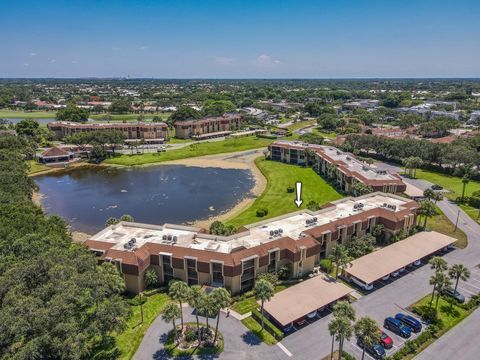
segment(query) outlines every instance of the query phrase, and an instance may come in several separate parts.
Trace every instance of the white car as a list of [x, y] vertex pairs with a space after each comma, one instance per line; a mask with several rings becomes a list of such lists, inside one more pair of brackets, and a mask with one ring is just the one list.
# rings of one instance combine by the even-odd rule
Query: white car
[[415, 266], [420, 266], [422, 262], [420, 261], [422, 260], [417, 260], [412, 264]]
[[399, 272], [397, 271], [394, 272], [390, 275], [393, 277], [398, 277], [399, 276]]
[[390, 278], [390, 274], [387, 275], [383, 277], [382, 276], [382, 280], [386, 281], [387, 280]]
[[313, 311], [313, 312], [307, 314], [307, 317], [310, 319], [312, 319], [316, 317], [317, 315], [317, 311]]

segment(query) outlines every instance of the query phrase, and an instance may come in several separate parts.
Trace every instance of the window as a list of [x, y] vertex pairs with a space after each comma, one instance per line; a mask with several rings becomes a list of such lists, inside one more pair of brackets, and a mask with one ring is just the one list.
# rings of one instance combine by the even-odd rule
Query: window
[[272, 251], [269, 253], [269, 257], [268, 272], [276, 272], [277, 268], [277, 254], [278, 250], [274, 251]]
[[224, 282], [223, 273], [223, 264], [221, 263], [212, 262], [211, 264], [212, 268], [212, 285], [215, 286], [223, 286]]
[[255, 259], [251, 259], [242, 262], [242, 270], [241, 283], [241, 287], [242, 291], [247, 290], [253, 287], [254, 283], [255, 275]]
[[162, 255], [162, 261], [163, 279], [164, 283], [167, 283], [167, 285], [169, 281], [173, 279], [173, 268], [171, 265], [171, 256], [167, 255]]
[[188, 285], [193, 285], [198, 284], [198, 282], [197, 263], [196, 259], [187, 258], [185, 262], [186, 262], [186, 271], [187, 281]]

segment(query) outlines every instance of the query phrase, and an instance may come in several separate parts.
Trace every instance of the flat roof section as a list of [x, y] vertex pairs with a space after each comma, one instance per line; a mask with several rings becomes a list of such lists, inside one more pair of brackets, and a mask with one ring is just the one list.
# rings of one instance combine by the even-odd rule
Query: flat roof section
[[407, 182], [405, 182], [406, 186], [406, 191], [405, 189], [404, 193], [411, 198], [423, 198], [424, 196], [424, 192], [419, 188]]
[[333, 302], [351, 293], [353, 290], [345, 285], [330, 278], [322, 274], [290, 287], [274, 295], [271, 300], [265, 303], [264, 309], [284, 327], [308, 314]]
[[369, 284], [406, 266], [447, 246], [455, 242], [457, 240], [451, 237], [434, 231], [428, 232], [421, 232], [383, 248], [352, 261], [351, 266], [343, 270], [348, 274], [368, 284]]

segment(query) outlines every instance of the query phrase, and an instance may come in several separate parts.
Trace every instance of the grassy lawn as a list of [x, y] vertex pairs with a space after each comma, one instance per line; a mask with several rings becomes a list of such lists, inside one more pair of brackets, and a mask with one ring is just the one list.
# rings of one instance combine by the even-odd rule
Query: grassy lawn
[[124, 154], [106, 160], [105, 163], [109, 164], [129, 166], [134, 165], [140, 165], [154, 163], [200, 156], [234, 152], [264, 147], [268, 146], [272, 141], [271, 139], [267, 139], [252, 137], [245, 137], [243, 138], [239, 138], [227, 139], [223, 141], [205, 142], [190, 145], [182, 149], [172, 150], [162, 153], [149, 153], [137, 155]]
[[44, 171], [49, 170], [51, 170], [51, 168], [43, 164], [41, 164], [34, 160], [28, 160], [27, 162], [29, 166], [29, 169], [28, 174], [33, 174]]
[[287, 129], [291, 132], [298, 130], [305, 127], [311, 126], [315, 124], [316, 124], [316, 120], [307, 120], [305, 121], [299, 121], [287, 127]]
[[[243, 300], [238, 301], [234, 303], [231, 307], [231, 309], [240, 314], [245, 314], [259, 308], [257, 301], [253, 295], [252, 291], [246, 293], [242, 296]], [[298, 284], [299, 283], [295, 281], [291, 281], [293, 282], [279, 284], [275, 288], [275, 294], [291, 286]]]
[[261, 331], [261, 326], [256, 320], [251, 317], [249, 317], [242, 320], [243, 325], [247, 327], [256, 336], [261, 340], [268, 345], [272, 345], [278, 342], [277, 341], [270, 333], [269, 333], [265, 330]]
[[[461, 196], [463, 186], [461, 178], [441, 173], [426, 170], [418, 169], [417, 172], [417, 178], [426, 180], [433, 183], [441, 186], [450, 191], [451, 192], [446, 194], [449, 199], [455, 199]], [[480, 190], [480, 182], [472, 180], [466, 186], [465, 196], [468, 196], [475, 191]]]
[[[454, 224], [443, 214], [441, 210], [437, 207], [438, 214], [430, 219], [427, 220], [427, 228], [452, 237], [453, 237], [459, 240], [454, 244], [460, 248], [464, 248], [467, 246], [468, 242], [466, 234], [458, 228], [454, 232]], [[423, 222], [423, 219], [420, 220]]]
[[311, 131], [315, 134], [319, 135], [325, 138], [331, 139], [335, 139], [337, 136], [338, 135], [334, 132], [325, 132], [320, 129], [320, 128], [316, 128]]
[[[256, 222], [298, 210], [294, 202], [296, 196], [295, 193], [287, 193], [287, 187], [291, 186], [295, 187], [296, 181], [303, 181], [302, 193], [303, 203], [299, 209], [305, 209], [308, 202], [312, 200], [317, 202], [321, 205], [334, 200], [340, 199], [342, 196], [331, 186], [310, 168], [287, 164], [258, 158], [255, 162], [259, 169], [267, 179], [268, 183], [266, 188], [262, 195], [256, 199], [252, 206], [234, 218], [226, 222], [237, 227]], [[256, 216], [257, 209], [268, 209], [268, 215], [260, 218]]]
[[0, 111], [0, 118], [13, 118], [32, 119], [51, 118], [55, 118], [56, 114], [56, 111], [49, 111], [51, 112], [43, 111], [33, 111], [29, 112], [25, 111], [19, 111], [3, 109], [1, 110]]
[[151, 324], [159, 315], [164, 306], [169, 299], [167, 293], [151, 291], [152, 292], [145, 292], [147, 300], [143, 306], [144, 318], [144, 322], [140, 323], [141, 319], [140, 306], [131, 306], [132, 313], [126, 323], [126, 326], [124, 331], [115, 335], [116, 343], [121, 353], [120, 360], [128, 360], [132, 358], [140, 344], [147, 330]]
[[[101, 120], [105, 117], [109, 117], [113, 120], [118, 121], [127, 120], [125, 121], [132, 120], [138, 121], [137, 120], [140, 115], [135, 113], [131, 114], [106, 114], [103, 113], [99, 114], [90, 114], [90, 116], [89, 117], [95, 120]], [[147, 120], [151, 119], [155, 116], [159, 116], [162, 120], [166, 120], [170, 114], [166, 113], [150, 114], [148, 113], [144, 115], [145, 120]]]
[[469, 216], [478, 223], [480, 223], [479, 211], [480, 210], [466, 204], [459, 204], [460, 208]]

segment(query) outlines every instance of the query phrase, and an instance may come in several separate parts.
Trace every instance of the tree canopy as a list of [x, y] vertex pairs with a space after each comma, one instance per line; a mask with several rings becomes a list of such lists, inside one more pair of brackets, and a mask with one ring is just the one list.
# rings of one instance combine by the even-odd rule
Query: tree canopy
[[107, 359], [118, 355], [110, 334], [121, 329], [128, 311], [121, 294], [124, 290], [124, 282], [113, 265], [106, 263], [98, 265], [96, 257], [82, 246], [73, 243], [65, 222], [57, 216], [46, 216], [41, 209], [32, 203], [31, 198], [35, 185], [27, 175], [27, 167], [23, 160], [29, 149], [20, 137], [4, 136], [0, 138], [0, 241], [0, 326], [0, 359]]
[[65, 108], [63, 108], [58, 111], [56, 115], [56, 119], [60, 121], [85, 122], [88, 121], [89, 114], [88, 110], [81, 108], [78, 107], [74, 104], [70, 104]]

